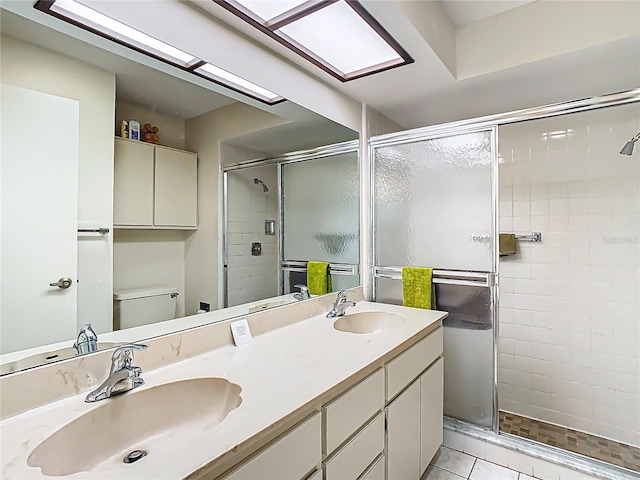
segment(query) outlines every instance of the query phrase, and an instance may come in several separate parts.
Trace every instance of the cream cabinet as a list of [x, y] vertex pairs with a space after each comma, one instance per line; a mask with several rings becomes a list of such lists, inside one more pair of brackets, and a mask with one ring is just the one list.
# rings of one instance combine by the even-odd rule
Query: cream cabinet
[[324, 403], [320, 412], [314, 413], [220, 477], [213, 478], [229, 480], [418, 480], [426, 469], [442, 442], [443, 404], [443, 328], [437, 328], [433, 332], [368, 375]]
[[388, 479], [416, 480], [420, 479], [420, 438], [421, 434], [420, 417], [420, 387], [419, 382], [415, 382], [386, 407], [388, 427], [387, 461]]
[[385, 365], [387, 376], [387, 398], [392, 400], [386, 408], [387, 422], [387, 444], [386, 457], [388, 479], [418, 480], [426, 469], [442, 442], [443, 430], [443, 361], [442, 357], [443, 343], [443, 334], [441, 327]]
[[444, 371], [443, 369], [444, 361], [441, 357], [437, 362], [428, 369], [420, 378], [420, 425], [421, 429], [420, 446], [420, 472], [423, 473], [426, 469], [443, 442], [443, 391]]
[[114, 227], [165, 229], [197, 229], [197, 157], [195, 153], [118, 138], [116, 138], [114, 161]]
[[229, 475], [224, 477], [225, 480], [299, 480], [307, 477], [320, 463], [321, 457], [321, 418], [320, 413], [315, 413], [287, 432], [270, 444], [256, 455], [252, 457]]

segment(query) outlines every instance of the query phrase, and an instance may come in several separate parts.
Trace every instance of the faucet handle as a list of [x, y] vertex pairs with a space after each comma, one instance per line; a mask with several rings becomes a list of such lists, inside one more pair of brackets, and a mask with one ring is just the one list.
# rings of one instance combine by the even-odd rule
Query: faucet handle
[[349, 290], [342, 290], [338, 292], [336, 299], [336, 304], [346, 301], [349, 293]]
[[74, 342], [73, 347], [77, 355], [94, 352], [98, 350], [97, 344], [98, 338], [90, 323], [84, 325], [80, 328], [75, 344]]
[[111, 373], [124, 368], [129, 368], [132, 366], [133, 358], [133, 350], [143, 350], [147, 348], [147, 344], [136, 344], [132, 343], [119, 346], [114, 351], [112, 355], [112, 360]]
[[298, 288], [300, 289], [301, 299], [307, 299], [311, 298], [309, 288], [305, 285], [301, 284], [297, 284], [293, 286], [295, 287], [293, 288]]

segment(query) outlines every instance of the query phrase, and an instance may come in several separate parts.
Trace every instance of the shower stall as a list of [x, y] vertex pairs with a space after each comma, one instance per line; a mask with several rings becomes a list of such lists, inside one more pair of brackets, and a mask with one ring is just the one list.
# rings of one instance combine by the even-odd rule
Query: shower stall
[[224, 167], [223, 178], [224, 205], [223, 222], [223, 250], [224, 266], [223, 277], [225, 306], [237, 305], [293, 292], [297, 284], [307, 285], [306, 267], [309, 260], [329, 262], [334, 291], [360, 285], [359, 268], [359, 218], [358, 141], [351, 141], [233, 166]]
[[[370, 170], [373, 193], [366, 223], [370, 225], [372, 238], [370, 291], [377, 302], [402, 303], [401, 270], [403, 266], [433, 267], [437, 308], [450, 312], [443, 325], [445, 336], [445, 425], [450, 429], [585, 470], [629, 479], [640, 470], [640, 151], [631, 157], [627, 143], [640, 129], [640, 90], [370, 138]], [[514, 237], [516, 251], [500, 248], [499, 233]]]

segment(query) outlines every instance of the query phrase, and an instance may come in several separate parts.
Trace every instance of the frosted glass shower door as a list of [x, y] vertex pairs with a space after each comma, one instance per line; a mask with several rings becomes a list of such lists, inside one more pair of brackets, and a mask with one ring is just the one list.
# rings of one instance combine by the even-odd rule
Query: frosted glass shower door
[[[356, 267], [351, 271], [356, 273], [359, 260], [359, 191], [357, 151], [353, 151], [314, 159], [282, 164], [283, 252], [282, 260], [286, 262], [323, 261], [335, 264]], [[343, 275], [334, 271], [332, 278], [334, 291], [359, 285], [359, 275]], [[285, 270], [284, 281], [284, 293], [289, 292], [289, 276]], [[300, 279], [293, 282], [307, 283], [304, 272], [297, 272]]]
[[373, 142], [374, 236], [374, 289], [376, 301], [402, 303], [401, 268], [407, 266], [433, 267], [437, 309], [449, 312], [449, 317], [444, 321], [445, 395], [445, 415], [486, 427], [492, 427], [494, 416], [493, 321], [494, 275], [494, 203], [493, 198], [494, 130], [487, 130], [435, 138], [400, 140], [387, 144]]

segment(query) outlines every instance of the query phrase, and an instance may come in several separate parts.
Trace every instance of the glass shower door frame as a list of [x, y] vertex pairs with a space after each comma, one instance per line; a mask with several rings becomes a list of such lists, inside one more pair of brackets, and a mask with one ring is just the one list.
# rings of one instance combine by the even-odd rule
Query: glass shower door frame
[[371, 138], [368, 145], [370, 197], [360, 200], [369, 202], [364, 212], [369, 216], [364, 221], [368, 228], [371, 241], [365, 255], [367, 261], [362, 267], [371, 273], [365, 277], [367, 284], [365, 290], [372, 292], [372, 301], [376, 301], [376, 278], [397, 278], [401, 271], [389, 266], [376, 265], [375, 210], [375, 153], [378, 148], [405, 144], [471, 133], [490, 132], [491, 180], [491, 229], [492, 271], [485, 275], [486, 280], [480, 280], [477, 274], [449, 271], [442, 271], [444, 277], [439, 281], [464, 285], [484, 284], [490, 291], [490, 315], [493, 327], [493, 363], [492, 367], [493, 377], [492, 396], [493, 406], [491, 431], [499, 433], [498, 384], [499, 295], [498, 282], [499, 275], [498, 216], [498, 190], [498, 125], [476, 126], [455, 125], [448, 128], [435, 128], [431, 131], [424, 130], [395, 133]]
[[[284, 169], [286, 165], [296, 163], [350, 153], [357, 153], [357, 172], [361, 167], [362, 157], [359, 153], [360, 140], [354, 140], [325, 146], [310, 150], [289, 154], [275, 159], [278, 164], [278, 194], [279, 210], [278, 253], [279, 291], [280, 295], [285, 294], [285, 272], [291, 271], [300, 272], [306, 272], [306, 263], [302, 261], [287, 261], [284, 257], [285, 241], [284, 236]], [[360, 271], [360, 265], [336, 264], [330, 264], [333, 274], [342, 275], [358, 275]], [[362, 185], [359, 185], [359, 198], [362, 202]]]

